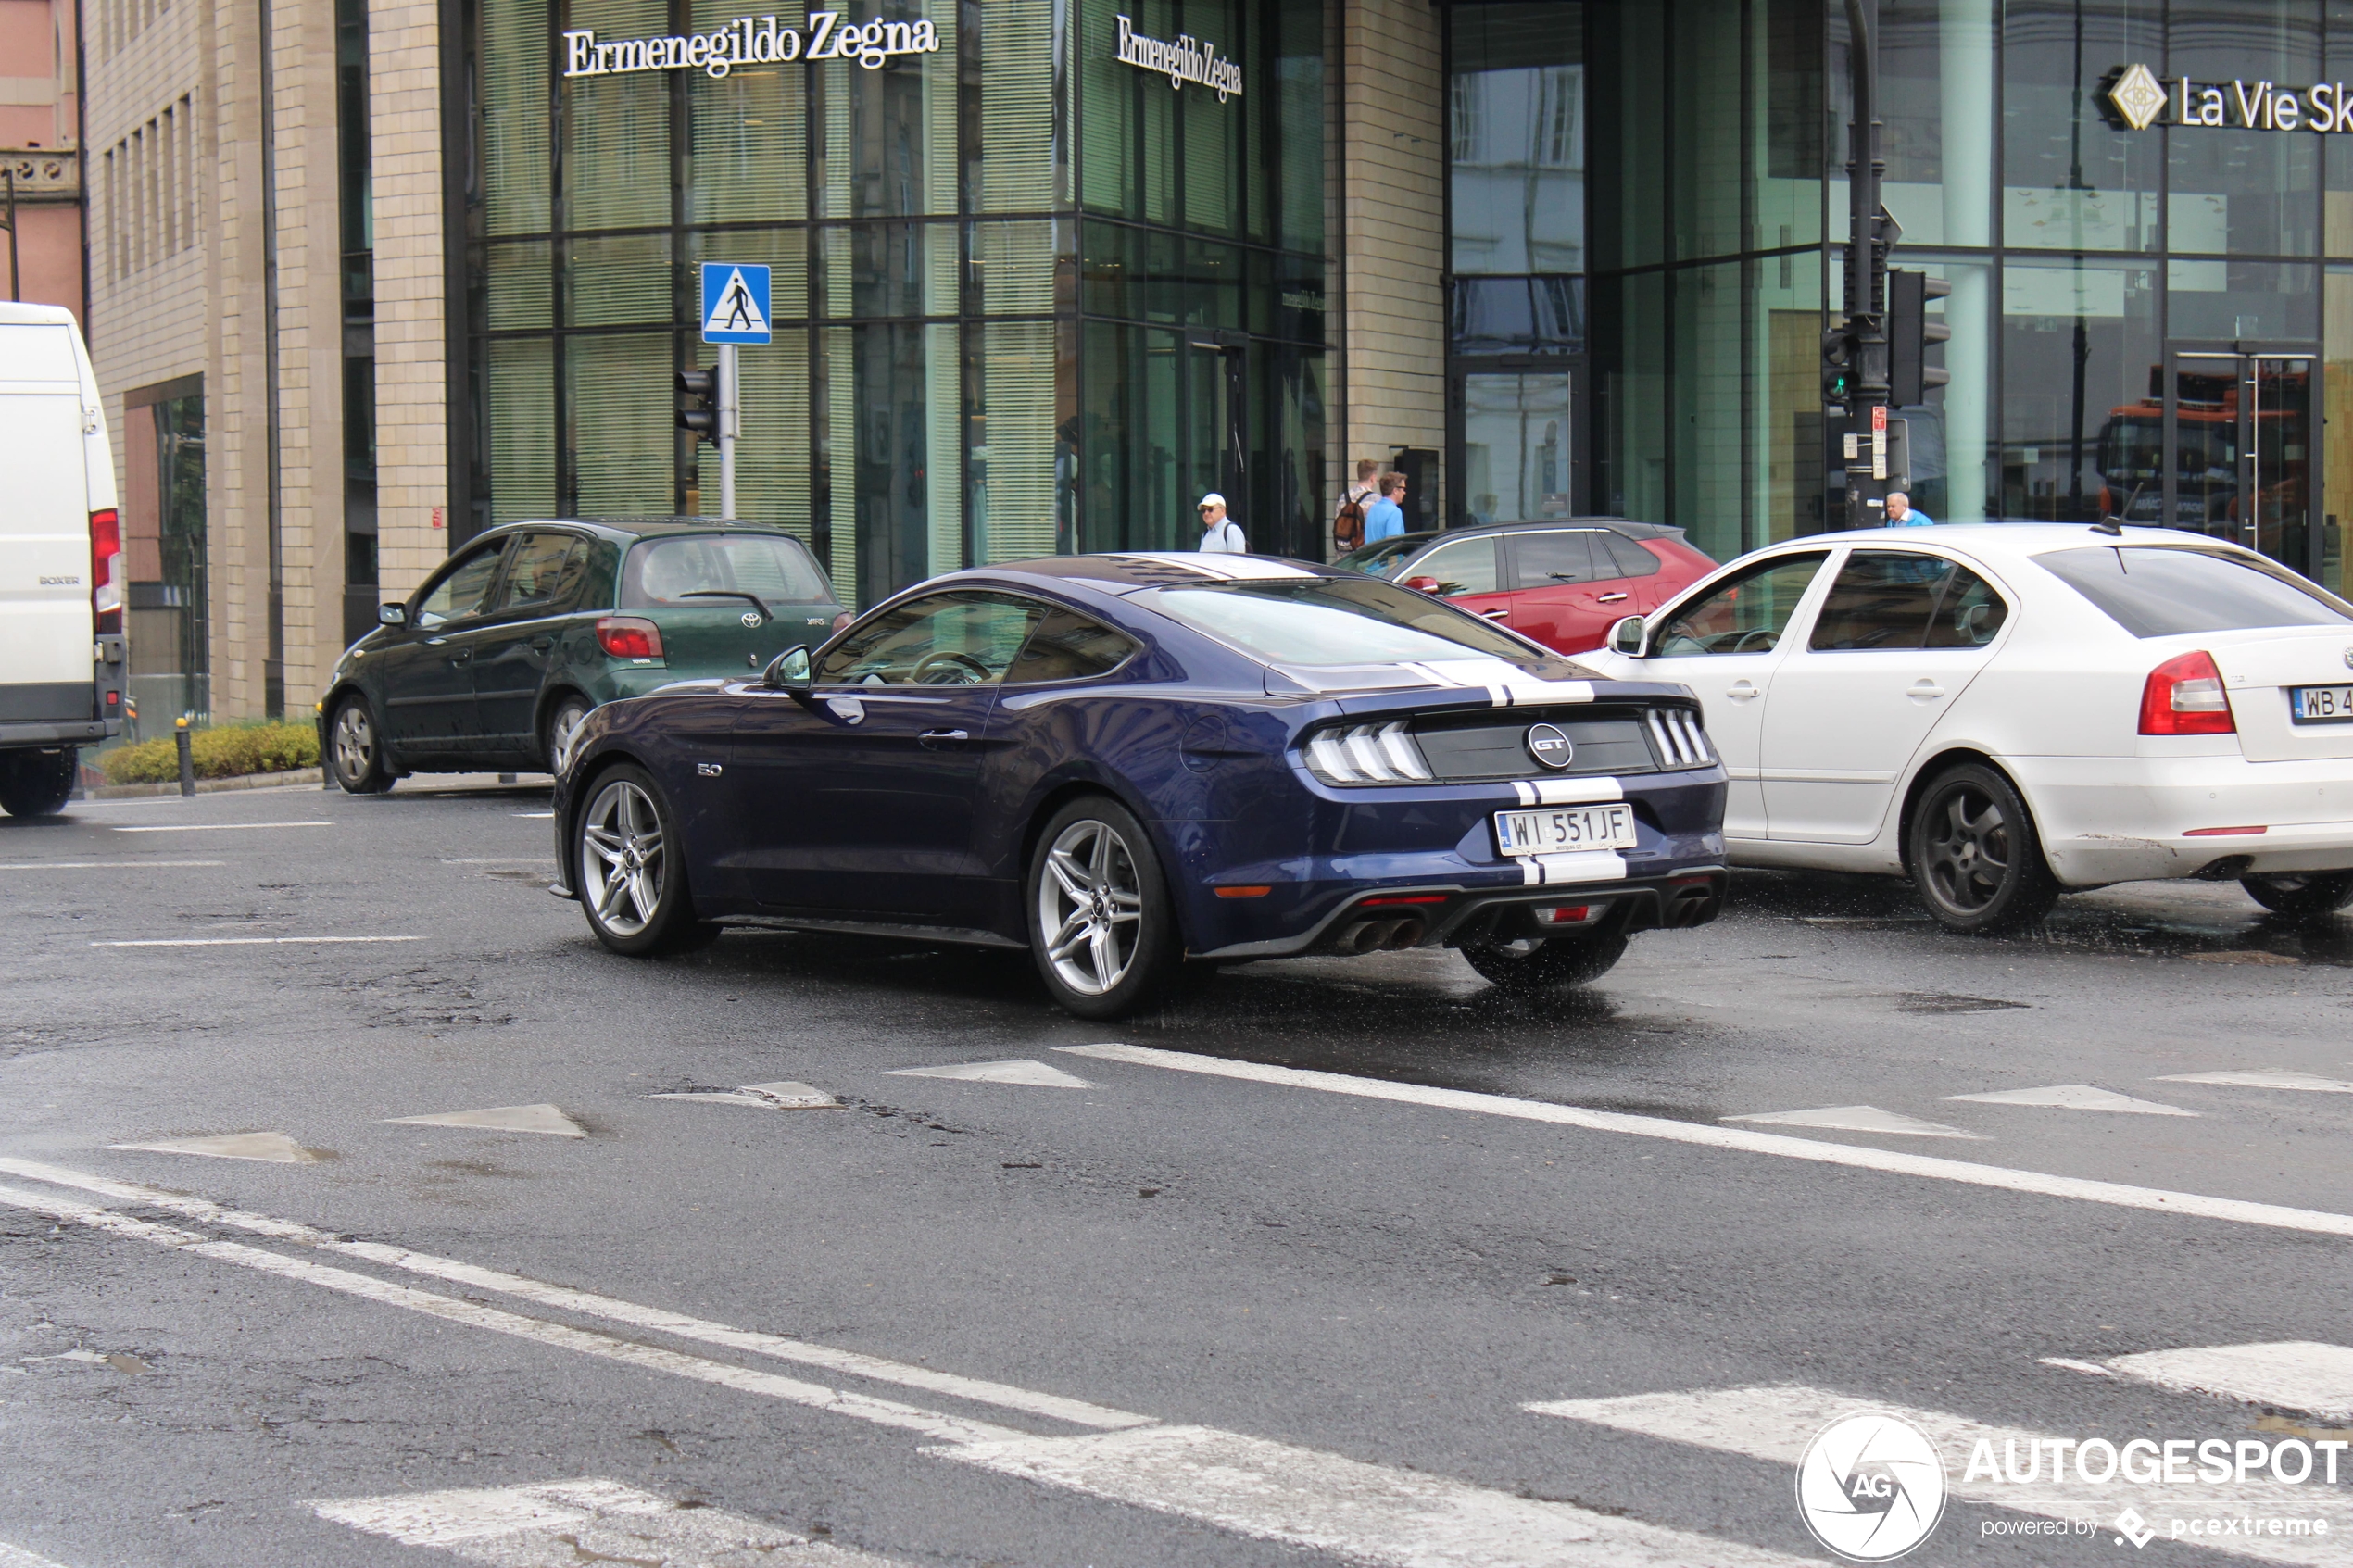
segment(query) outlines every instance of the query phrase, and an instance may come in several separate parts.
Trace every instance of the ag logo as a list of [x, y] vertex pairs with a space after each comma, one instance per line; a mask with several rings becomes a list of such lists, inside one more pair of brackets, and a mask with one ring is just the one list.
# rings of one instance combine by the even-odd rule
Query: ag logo
[[1935, 1528], [1946, 1501], [1946, 1477], [1943, 1461], [1931, 1439], [1911, 1423], [1887, 1412], [1866, 1411], [1838, 1418], [1815, 1436], [1801, 1459], [1795, 1484], [1802, 1518], [1817, 1539], [1837, 1555], [1857, 1562], [1879, 1562], [1900, 1557], [1924, 1540]]
[[740, 616], [741, 623], [748, 629], [758, 629], [763, 622], [761, 616], [756, 611], [747, 610]]
[[1560, 769], [1567, 767], [1573, 759], [1575, 749], [1572, 742], [1564, 731], [1549, 722], [1531, 725], [1525, 736], [1525, 746], [1535, 760], [1550, 768]]

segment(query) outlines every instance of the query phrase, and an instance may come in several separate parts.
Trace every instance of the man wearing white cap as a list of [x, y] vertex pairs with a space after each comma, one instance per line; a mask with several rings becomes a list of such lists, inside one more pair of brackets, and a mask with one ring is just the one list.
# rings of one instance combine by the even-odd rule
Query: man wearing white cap
[[1204, 532], [1196, 548], [1200, 553], [1249, 553], [1248, 542], [1240, 526], [1227, 519], [1226, 499], [1219, 493], [1212, 492], [1203, 496], [1198, 506]]

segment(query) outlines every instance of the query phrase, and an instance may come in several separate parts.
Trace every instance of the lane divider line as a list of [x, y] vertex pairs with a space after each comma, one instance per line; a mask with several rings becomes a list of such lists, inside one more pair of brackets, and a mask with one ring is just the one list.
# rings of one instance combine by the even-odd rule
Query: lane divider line
[[907, 1430], [950, 1443], [1024, 1439], [1027, 1433], [950, 1415], [524, 1316], [233, 1241], [219, 1240], [76, 1201], [0, 1184], [0, 1202], [173, 1250], [229, 1263], [371, 1301], [649, 1371], [658, 1371]]
[[338, 945], [412, 942], [426, 939], [421, 935], [321, 935], [271, 937], [148, 939], [94, 941], [89, 945], [94, 947], [189, 947], [271, 945]]
[[1447, 1089], [1120, 1044], [1054, 1047], [1059, 1051], [1101, 1060], [1472, 1113], [1500, 1116], [1746, 1153], [1758, 1154], [2138, 1210], [2330, 1236], [2353, 1236], [2353, 1215], [2132, 1185], [1661, 1118], [1598, 1110], [1484, 1093]]
[[[53, 862], [22, 862], [0, 864], [0, 872], [114, 869], [139, 869], [221, 868], [227, 863], [217, 860], [190, 860], [154, 859], [150, 860], [111, 860]], [[6, 1568], [6, 1559], [0, 1559], [0, 1568]]]
[[208, 831], [259, 830], [284, 828], [327, 827], [335, 825], [327, 820], [304, 820], [270, 822], [246, 822], [116, 826], [110, 831], [128, 834]]
[[352, 1240], [295, 1222], [275, 1219], [146, 1185], [13, 1157], [0, 1157], [0, 1172], [171, 1212], [206, 1223], [324, 1250], [467, 1287], [510, 1296], [544, 1307], [849, 1375], [906, 1386], [1084, 1427], [1111, 1430], [1151, 1424], [1155, 1418], [1071, 1399], [917, 1366], [776, 1335], [748, 1330], [398, 1247]]

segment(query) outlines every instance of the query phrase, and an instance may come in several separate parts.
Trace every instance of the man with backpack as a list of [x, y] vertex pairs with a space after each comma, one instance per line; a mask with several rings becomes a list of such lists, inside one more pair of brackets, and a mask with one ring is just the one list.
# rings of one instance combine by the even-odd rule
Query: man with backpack
[[1356, 464], [1356, 483], [1344, 491], [1333, 524], [1333, 544], [1338, 554], [1345, 554], [1361, 546], [1365, 541], [1365, 532], [1368, 508], [1377, 492], [1374, 480], [1380, 465], [1374, 459], [1360, 459]]

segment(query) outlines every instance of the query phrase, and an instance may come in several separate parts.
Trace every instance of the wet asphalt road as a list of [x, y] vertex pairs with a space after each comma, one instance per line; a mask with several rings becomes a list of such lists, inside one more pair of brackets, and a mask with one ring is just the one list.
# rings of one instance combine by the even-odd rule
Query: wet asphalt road
[[[1731, 1562], [1743, 1549], [1829, 1560], [1799, 1522], [1789, 1462], [1689, 1427], [1641, 1433], [1525, 1410], [1532, 1402], [1783, 1385], [2045, 1434], [2322, 1440], [2353, 1424], [2318, 1393], [2244, 1402], [2092, 1374], [2110, 1358], [2181, 1348], [2353, 1339], [2353, 1235], [1679, 1141], [1657, 1127], [1752, 1127], [1810, 1142], [2340, 1215], [2353, 1212], [2353, 1094], [2160, 1080], [2254, 1069], [2353, 1081], [2353, 918], [2306, 930], [2268, 920], [2232, 885], [2139, 884], [2071, 899], [2031, 939], [1955, 939], [1925, 922], [1898, 884], [1748, 873], [1716, 926], [1640, 937], [1621, 968], [1586, 992], [1515, 1003], [1446, 953], [1266, 963], [1219, 973], [1157, 1017], [1088, 1026], [1051, 1009], [1019, 959], [749, 932], [687, 960], [630, 963], [595, 947], [573, 906], [549, 897], [545, 789], [414, 787], [374, 800], [303, 789], [82, 805], [57, 822], [1, 824], [0, 1190], [0, 1544], [68, 1567], [802, 1560], [610, 1551], [583, 1534], [408, 1545], [313, 1504], [598, 1478], [899, 1563], [1078, 1565], [1381, 1562]], [[1022, 1443], [1093, 1429], [1036, 1395], [1353, 1461], [1364, 1486], [1463, 1484], [1481, 1497], [1566, 1502], [1648, 1535], [1545, 1558], [1511, 1533], [1437, 1557], [1320, 1471], [1310, 1518], [1227, 1498], [1214, 1455], [1060, 1474]], [[70, 1185], [109, 1177], [664, 1311], [887, 1360], [881, 1376], [823, 1370], [540, 1298]], [[1108, 1043], [1629, 1114], [1625, 1125], [1566, 1125], [1062, 1050]], [[1989, 1534], [2025, 1513], [1959, 1497], [1911, 1562], [2222, 1562], [2203, 1546]], [[1728, 1123], [1724, 1118], [1862, 1105], [1970, 1137]], [[2196, 1115], [2106, 1112], [1947, 1097], [2084, 1084]], [[270, 1131], [308, 1156], [298, 1164], [113, 1147]], [[388, 1120], [544, 1103], [585, 1137]], [[785, 1081], [839, 1098], [821, 1111], [648, 1097]], [[1010, 1060], [1047, 1063], [1078, 1086], [889, 1075], [897, 1070]], [[2283, 1511], [2353, 1524], [2353, 1457], [2335, 1486], [2291, 1488]], [[830, 1406], [756, 1381], [777, 1373], [920, 1413]], [[1025, 1393], [920, 1386], [945, 1372]]]

